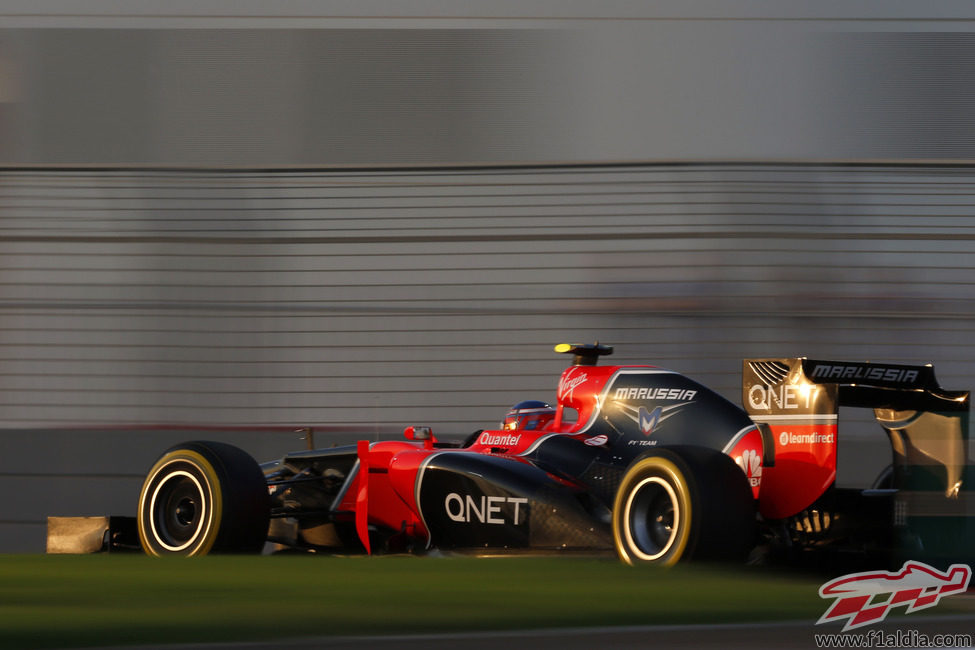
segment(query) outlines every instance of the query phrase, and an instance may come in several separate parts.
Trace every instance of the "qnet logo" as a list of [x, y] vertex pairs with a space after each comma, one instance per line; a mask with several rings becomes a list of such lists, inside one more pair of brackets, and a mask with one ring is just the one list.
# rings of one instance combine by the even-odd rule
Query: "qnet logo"
[[905, 614], [936, 606], [943, 597], [963, 593], [967, 590], [972, 571], [970, 565], [952, 564], [946, 572], [941, 572], [927, 564], [908, 560], [898, 572], [872, 571], [850, 574], [835, 579], [822, 585], [818, 591], [822, 599], [836, 599], [815, 624], [819, 624], [846, 619], [844, 631], [883, 621], [894, 607], [906, 606]]

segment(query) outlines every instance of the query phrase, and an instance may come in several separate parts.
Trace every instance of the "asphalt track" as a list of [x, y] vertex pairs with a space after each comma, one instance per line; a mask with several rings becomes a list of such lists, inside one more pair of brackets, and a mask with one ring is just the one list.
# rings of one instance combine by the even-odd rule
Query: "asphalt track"
[[[326, 650], [362, 650], [376, 648], [383, 650], [521, 650], [590, 650], [608, 648], [615, 650], [634, 650], [648, 648], [739, 648], [753, 650], [788, 648], [817, 648], [815, 634], [839, 634], [841, 625], [816, 626], [813, 621], [775, 623], [614, 627], [598, 628], [566, 628], [551, 630], [358, 637], [322, 637], [266, 642], [252, 642], [116, 647], [110, 650], [307, 650], [315, 648]], [[960, 634], [975, 637], [975, 614], [941, 616], [896, 616], [879, 625], [861, 628], [848, 634], [867, 633], [878, 628], [888, 634], [916, 632], [931, 637], [935, 635]], [[864, 647], [917, 647], [912, 645], [896, 646], [873, 645]], [[941, 647], [970, 647], [965, 645]]]

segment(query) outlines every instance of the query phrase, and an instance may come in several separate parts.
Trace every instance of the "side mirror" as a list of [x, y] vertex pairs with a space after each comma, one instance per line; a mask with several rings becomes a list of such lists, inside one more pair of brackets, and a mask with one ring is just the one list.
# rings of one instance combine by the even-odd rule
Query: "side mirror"
[[410, 426], [405, 429], [404, 434], [405, 437], [410, 440], [424, 441], [429, 440], [434, 440], [431, 427], [415, 426]]

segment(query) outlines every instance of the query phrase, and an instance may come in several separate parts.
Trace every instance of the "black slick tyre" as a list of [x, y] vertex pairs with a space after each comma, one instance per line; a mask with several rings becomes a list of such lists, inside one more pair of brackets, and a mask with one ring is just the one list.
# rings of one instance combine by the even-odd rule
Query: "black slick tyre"
[[633, 461], [624, 475], [615, 498], [612, 516], [612, 528], [615, 548], [621, 559], [630, 564], [643, 563], [670, 566], [686, 559], [742, 561], [753, 544], [755, 535], [755, 504], [746, 476], [730, 457], [715, 450], [698, 447], [671, 447], [654, 449]]
[[220, 442], [199, 441], [180, 444], [167, 450], [149, 470], [140, 493], [138, 512], [138, 531], [142, 547], [147, 554], [155, 556], [198, 556], [213, 553], [257, 553], [262, 550], [267, 536], [269, 520], [269, 498], [263, 472], [251, 456], [234, 446]]

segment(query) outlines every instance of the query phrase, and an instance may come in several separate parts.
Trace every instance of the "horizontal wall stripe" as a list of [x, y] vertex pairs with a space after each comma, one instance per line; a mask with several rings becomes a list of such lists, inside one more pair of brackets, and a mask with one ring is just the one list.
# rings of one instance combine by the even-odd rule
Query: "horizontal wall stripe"
[[[140, 476], [162, 450], [181, 440], [210, 437], [234, 442], [264, 461], [306, 445], [294, 430], [313, 426], [319, 446], [398, 436], [405, 425], [428, 425], [446, 440], [497, 424], [512, 403], [531, 398], [553, 401], [557, 379], [567, 360], [551, 351], [558, 341], [601, 341], [615, 346], [614, 363], [649, 363], [683, 372], [739, 402], [741, 358], [791, 356], [933, 364], [944, 388], [975, 389], [975, 165], [709, 165], [324, 171], [0, 170], [0, 440], [0, 482], [7, 486], [44, 485], [43, 499], [0, 520], [10, 539], [33, 539], [46, 514], [132, 514]], [[859, 455], [840, 475], [889, 462], [889, 445], [868, 413], [844, 410], [840, 444]], [[23, 459], [42, 458], [37, 474], [26, 471]], [[99, 488], [89, 496], [76, 495], [81, 484]]]

